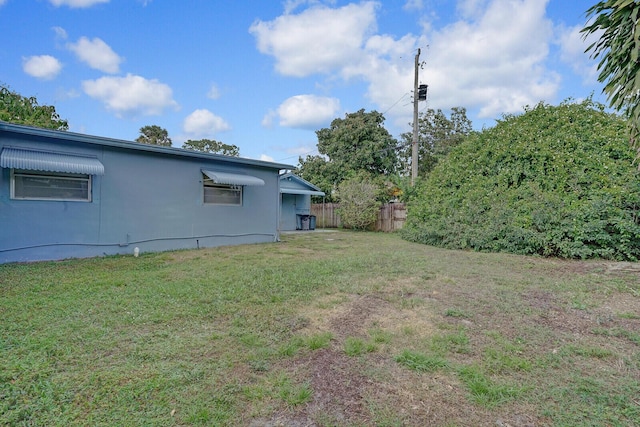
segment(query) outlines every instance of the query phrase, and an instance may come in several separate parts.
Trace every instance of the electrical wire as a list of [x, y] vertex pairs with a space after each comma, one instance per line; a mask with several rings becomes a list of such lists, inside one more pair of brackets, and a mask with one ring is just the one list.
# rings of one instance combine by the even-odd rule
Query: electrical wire
[[[395, 102], [386, 110], [380, 114], [384, 115], [390, 111], [392, 109], [406, 97], [410, 94], [410, 92], [406, 92]], [[278, 162], [287, 160], [293, 158], [298, 157], [307, 156], [315, 152], [318, 152], [317, 148], [308, 152], [283, 158], [277, 160]], [[384, 149], [385, 152], [388, 149]]]
[[393, 104], [385, 111], [382, 114], [384, 115], [385, 114], [393, 108], [408, 95], [409, 95], [409, 92], [407, 92], [404, 94]]

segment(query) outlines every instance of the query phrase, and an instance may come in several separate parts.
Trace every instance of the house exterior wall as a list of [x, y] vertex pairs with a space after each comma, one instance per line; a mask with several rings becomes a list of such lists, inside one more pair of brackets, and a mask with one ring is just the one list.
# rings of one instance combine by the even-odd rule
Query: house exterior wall
[[296, 230], [299, 225], [297, 222], [297, 215], [309, 215], [311, 206], [311, 195], [287, 194], [285, 193], [281, 195], [282, 199], [282, 203], [280, 227], [282, 231], [287, 231]]
[[288, 231], [300, 229], [301, 225], [298, 215], [311, 215], [311, 195], [307, 194], [296, 194], [296, 192], [303, 192], [316, 191], [322, 194], [318, 188], [297, 176], [291, 173], [283, 175], [280, 179], [281, 203], [281, 212], [280, 229], [284, 231]]
[[[135, 246], [144, 252], [250, 243], [272, 242], [278, 240], [279, 188], [278, 174], [280, 164], [244, 164], [240, 162], [227, 162], [220, 156], [182, 156], [171, 153], [138, 150], [127, 147], [100, 145], [48, 137], [0, 132], [0, 151], [6, 146], [47, 151], [62, 151], [69, 154], [95, 156], [104, 165], [105, 173], [101, 176], [92, 176], [92, 202], [61, 201], [12, 200], [10, 196], [10, 169], [0, 167], [0, 263], [133, 253]], [[265, 186], [243, 186], [243, 206], [229, 206], [203, 203], [203, 169], [248, 174], [264, 180]]]

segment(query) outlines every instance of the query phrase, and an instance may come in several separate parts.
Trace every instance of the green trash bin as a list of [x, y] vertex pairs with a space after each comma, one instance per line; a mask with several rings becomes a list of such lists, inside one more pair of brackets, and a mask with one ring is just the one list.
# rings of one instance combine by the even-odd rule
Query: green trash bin
[[311, 230], [315, 230], [316, 226], [316, 216], [314, 215], [310, 215], [309, 218], [309, 229]]

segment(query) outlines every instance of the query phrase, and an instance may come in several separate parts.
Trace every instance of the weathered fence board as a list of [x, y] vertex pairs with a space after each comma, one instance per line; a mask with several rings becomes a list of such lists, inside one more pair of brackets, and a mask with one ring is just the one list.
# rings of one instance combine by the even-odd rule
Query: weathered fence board
[[[406, 219], [406, 206], [402, 203], [389, 203], [381, 206], [375, 226], [376, 231], [392, 232], [402, 228]], [[337, 211], [339, 204], [335, 203], [325, 203], [323, 204], [312, 204], [310, 214], [316, 216], [316, 228], [339, 228], [343, 226]]]

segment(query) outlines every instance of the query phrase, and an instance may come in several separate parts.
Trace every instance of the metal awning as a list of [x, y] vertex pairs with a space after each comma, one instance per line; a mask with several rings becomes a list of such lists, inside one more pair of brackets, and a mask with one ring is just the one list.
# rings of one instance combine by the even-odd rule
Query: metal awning
[[253, 176], [247, 175], [224, 172], [206, 170], [202, 170], [203, 173], [215, 183], [220, 184], [232, 185], [247, 186], [264, 186], [265, 182], [261, 179]]
[[5, 147], [0, 154], [0, 167], [27, 170], [32, 170], [54, 172], [86, 174], [89, 175], [104, 175], [104, 166], [97, 158], [52, 152]]
[[280, 191], [280, 193], [285, 194], [307, 195], [318, 196], [325, 196], [325, 193], [321, 191], [306, 190], [302, 189], [282, 188], [281, 186]]

